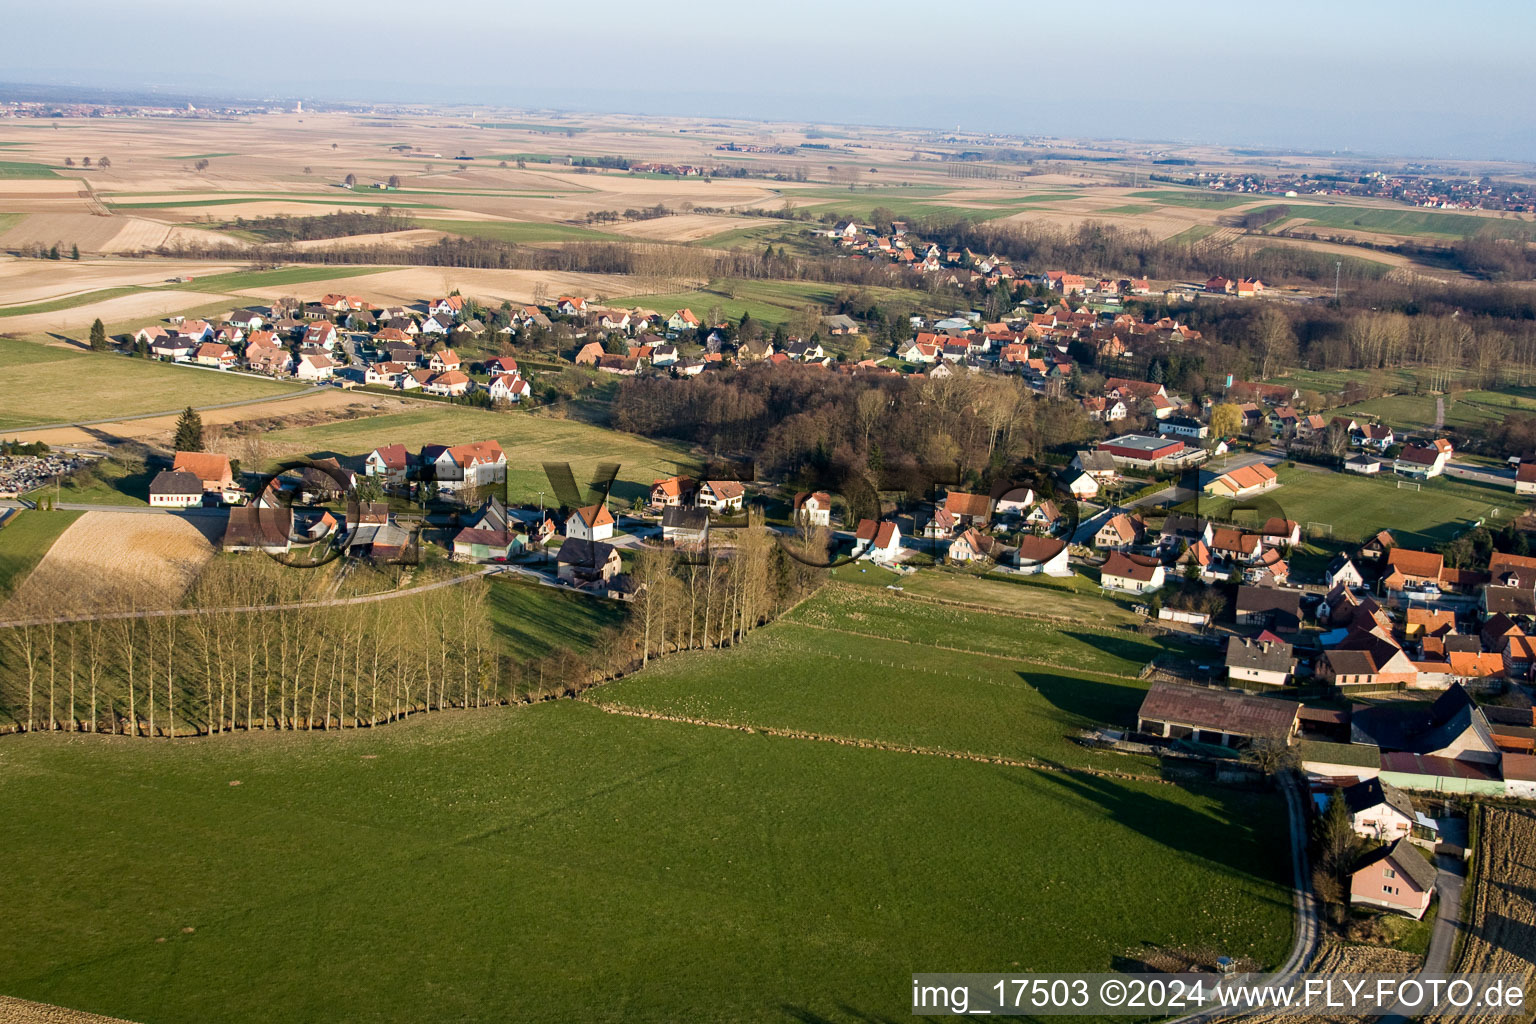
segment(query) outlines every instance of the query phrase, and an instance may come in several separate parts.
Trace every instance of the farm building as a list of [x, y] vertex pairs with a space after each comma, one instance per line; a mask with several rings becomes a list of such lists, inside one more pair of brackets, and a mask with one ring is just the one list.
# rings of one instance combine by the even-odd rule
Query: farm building
[[184, 508], [201, 505], [203, 499], [204, 489], [202, 481], [191, 472], [171, 470], [163, 470], [156, 475], [149, 488], [149, 502], [151, 506], [165, 508]]
[[1138, 713], [1137, 732], [1170, 739], [1186, 738], [1201, 742], [1230, 746], [1260, 738], [1274, 738], [1290, 743], [1298, 731], [1299, 703], [1229, 691], [1161, 682], [1156, 682], [1150, 687]]

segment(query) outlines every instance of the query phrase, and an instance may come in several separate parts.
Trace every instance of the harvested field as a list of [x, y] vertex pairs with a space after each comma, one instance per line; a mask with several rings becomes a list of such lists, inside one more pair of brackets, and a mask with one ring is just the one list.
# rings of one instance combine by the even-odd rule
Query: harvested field
[[[274, 397], [269, 401], [200, 411], [211, 450], [225, 451], [235, 457], [244, 454], [234, 446], [233, 438], [245, 436], [254, 430], [267, 431], [311, 426], [347, 419], [417, 410], [424, 403], [376, 396], [363, 397], [337, 389], [323, 388], [295, 392], [291, 397]], [[42, 441], [53, 446], [115, 444], [129, 440], [168, 447], [179, 413], [86, 426], [32, 430], [8, 431], [6, 435], [26, 442]]]
[[[1536, 808], [1482, 805], [1478, 810], [1479, 831], [1474, 852], [1475, 890], [1467, 908], [1463, 942], [1456, 972], [1516, 973], [1524, 977], [1527, 989], [1536, 977], [1536, 864], [1532, 852], [1536, 847]], [[1438, 1020], [1462, 1022], [1505, 1019], [1493, 1014], [1471, 1012]]]
[[[1322, 974], [1401, 973], [1414, 973], [1422, 966], [1422, 958], [1406, 952], [1389, 948], [1345, 944], [1328, 938], [1323, 943], [1316, 957], [1308, 967], [1309, 972]], [[1247, 1014], [1240, 1018], [1248, 1024], [1294, 1024], [1299, 1018], [1293, 1015], [1261, 1014]], [[1309, 1018], [1324, 1024], [1360, 1024], [1380, 1019], [1375, 1017], [1334, 1015]]]
[[27, 304], [80, 294], [109, 287], [155, 285], [177, 276], [203, 276], [237, 270], [236, 265], [183, 261], [88, 259], [80, 261], [48, 261], [0, 257], [0, 311], [6, 306]]
[[0, 235], [0, 248], [19, 248], [38, 244], [50, 246], [56, 244], [65, 249], [77, 244], [83, 252], [100, 253], [132, 252], [155, 249], [163, 245], [200, 242], [210, 244], [228, 242], [227, 238], [212, 232], [191, 227], [175, 226], [136, 216], [99, 216], [88, 211], [80, 199], [79, 212], [31, 212], [22, 221]]
[[[364, 279], [326, 280], [311, 282], [305, 286], [306, 294], [339, 291], [362, 295], [366, 300], [383, 303], [415, 302], [425, 296], [448, 293], [456, 288], [484, 302], [497, 303], [505, 299], [517, 303], [532, 302], [536, 286], [543, 284], [548, 295], [575, 294], [591, 298], [623, 295], [651, 285], [655, 279], [637, 280], [626, 276], [521, 270], [495, 270], [424, 267], [409, 267], [369, 275]], [[293, 284], [259, 286], [240, 290], [240, 294], [272, 299], [293, 293]], [[675, 283], [679, 287], [694, 287], [702, 282], [685, 278]]]
[[704, 214], [682, 214], [674, 216], [602, 225], [603, 230], [637, 238], [679, 242], [691, 242], [710, 237], [725, 231], [757, 223], [757, 219]]
[[215, 550], [213, 544], [222, 536], [224, 521], [221, 516], [181, 517], [173, 514], [91, 511], [81, 516], [54, 543], [46, 555], [5, 605], [6, 614], [20, 617], [43, 609], [51, 612], [124, 610], [135, 607], [167, 607], [177, 603]]
[[220, 294], [178, 290], [159, 290], [122, 295], [61, 310], [0, 318], [0, 325], [6, 332], [20, 334], [88, 329], [94, 319], [99, 318], [108, 324], [133, 320], [154, 321], [172, 313], [207, 304], [216, 304], [224, 298]]
[[129, 1024], [121, 1018], [114, 1018], [0, 995], [0, 1020], [8, 1024]]

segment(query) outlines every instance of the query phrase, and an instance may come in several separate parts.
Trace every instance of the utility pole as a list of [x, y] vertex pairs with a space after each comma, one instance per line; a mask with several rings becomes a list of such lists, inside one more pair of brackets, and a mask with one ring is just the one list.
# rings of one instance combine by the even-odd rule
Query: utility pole
[[1336, 261], [1335, 301], [1336, 306], [1339, 300], [1339, 286], [1342, 263], [1342, 261]]

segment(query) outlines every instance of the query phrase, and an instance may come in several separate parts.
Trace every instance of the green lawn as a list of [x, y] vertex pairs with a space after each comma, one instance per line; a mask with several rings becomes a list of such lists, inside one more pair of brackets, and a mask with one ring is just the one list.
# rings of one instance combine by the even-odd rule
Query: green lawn
[[[1516, 500], [1512, 490], [1438, 478], [1424, 483], [1419, 491], [1398, 489], [1396, 476], [1388, 470], [1373, 478], [1307, 467], [1279, 468], [1280, 487], [1262, 496], [1280, 506], [1285, 517], [1301, 522], [1305, 531], [1307, 522], [1332, 523], [1332, 540], [1355, 543], [1386, 527], [1406, 546], [1427, 548], [1449, 541], [1480, 519], [1495, 527], [1524, 509], [1524, 503]], [[1223, 499], [1201, 500], [1200, 512], [1218, 517], [1234, 503]]]
[[1141, 619], [1130, 610], [1132, 599], [1124, 595], [1106, 596], [1096, 583], [1081, 575], [1066, 577], [994, 575], [982, 576], [934, 568], [908, 577], [900, 582], [906, 593], [978, 606], [999, 611], [1053, 618], [1078, 618], [1082, 621], [1117, 626], [1138, 623]]
[[41, 560], [58, 536], [83, 513], [67, 511], [52, 511], [20, 510], [11, 514], [0, 528], [0, 598], [5, 597], [31, 570]]
[[295, 446], [306, 453], [347, 457], [360, 469], [362, 457], [377, 446], [401, 442], [413, 451], [428, 443], [452, 444], [495, 437], [508, 457], [508, 490], [511, 501], [537, 501], [542, 490], [547, 505], [558, 505], [542, 464], [547, 461], [570, 462], [578, 485], [585, 485], [601, 462], [619, 462], [620, 471], [611, 493], [616, 502], [626, 508], [635, 497], [648, 493], [653, 480], [679, 473], [678, 459], [687, 467], [695, 464], [683, 446], [650, 440], [577, 421], [516, 412], [504, 413], [450, 405], [425, 405], [409, 412], [274, 431], [266, 439], [286, 451]]
[[86, 353], [0, 338], [0, 430], [13, 430], [50, 423], [81, 421], [165, 411], [191, 404], [199, 406], [295, 393], [295, 386], [239, 375], [219, 373], [111, 354]]
[[985, 765], [607, 715], [575, 701], [433, 716], [374, 731], [229, 737], [208, 741], [75, 741], [44, 733], [8, 740], [0, 809], [7, 822], [8, 906], [0, 945], [9, 993], [146, 1022], [517, 1020], [649, 1021], [758, 1020], [866, 1022], [907, 1016], [906, 978], [915, 970], [1110, 970], [1116, 956], [1152, 945], [1205, 947], [1277, 963], [1290, 939], [1284, 812], [1277, 797]]

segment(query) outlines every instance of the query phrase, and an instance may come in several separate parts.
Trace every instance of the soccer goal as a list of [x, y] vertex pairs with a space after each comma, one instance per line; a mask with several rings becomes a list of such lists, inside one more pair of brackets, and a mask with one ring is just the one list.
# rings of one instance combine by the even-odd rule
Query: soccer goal
[[1397, 482], [1398, 489], [1407, 489], [1417, 491], [1421, 491], [1421, 483], [1419, 482], [1399, 479]]
[[1317, 522], [1310, 521], [1306, 524], [1308, 536], [1319, 537], [1323, 536], [1332, 537], [1333, 528], [1331, 523]]

